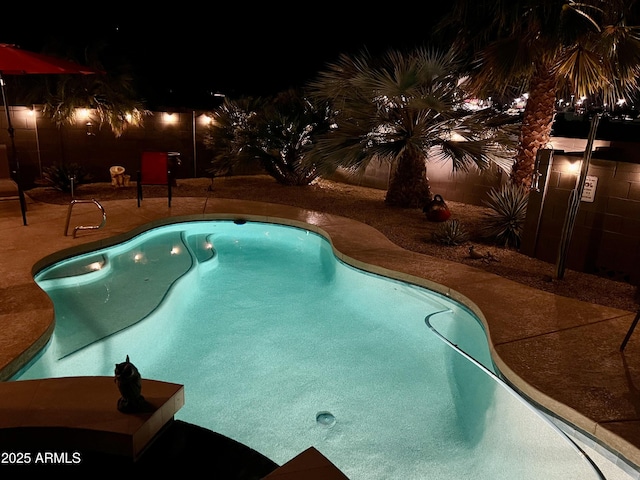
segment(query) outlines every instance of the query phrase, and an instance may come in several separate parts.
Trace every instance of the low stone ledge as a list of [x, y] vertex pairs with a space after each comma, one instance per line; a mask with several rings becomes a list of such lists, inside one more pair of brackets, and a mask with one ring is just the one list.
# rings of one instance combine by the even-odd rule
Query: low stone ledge
[[0, 411], [0, 448], [4, 451], [15, 451], [17, 447], [35, 452], [50, 449], [67, 452], [88, 450], [126, 456], [136, 460], [163, 427], [172, 421], [176, 412], [184, 405], [184, 385], [145, 379], [142, 380], [142, 393], [149, 405], [149, 411], [144, 413], [122, 413], [116, 408], [120, 393], [112, 377], [93, 376], [89, 377], [70, 377], [4, 382], [0, 383], [0, 396], [4, 399]]

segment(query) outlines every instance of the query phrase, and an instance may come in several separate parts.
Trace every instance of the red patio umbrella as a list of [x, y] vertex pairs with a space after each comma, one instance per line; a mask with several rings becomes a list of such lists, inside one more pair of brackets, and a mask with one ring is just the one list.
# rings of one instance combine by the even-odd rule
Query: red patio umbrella
[[7, 44], [0, 44], [0, 85], [8, 126], [8, 131], [11, 143], [11, 166], [15, 168], [17, 178], [15, 179], [18, 186], [24, 226], [26, 223], [26, 206], [19, 173], [19, 164], [15, 144], [14, 135], [3, 76], [8, 75], [53, 74], [95, 74], [100, 72], [73, 62], [56, 57], [37, 53], [24, 50], [15, 45]]
[[24, 50], [15, 45], [0, 43], [0, 73], [7, 75], [42, 74], [94, 74], [99, 72], [94, 69], [66, 60], [57, 57], [46, 55]]

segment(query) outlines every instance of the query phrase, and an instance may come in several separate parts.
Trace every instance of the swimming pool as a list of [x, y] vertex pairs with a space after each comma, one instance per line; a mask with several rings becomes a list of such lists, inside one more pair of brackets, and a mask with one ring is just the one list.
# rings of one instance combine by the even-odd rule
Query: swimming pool
[[359, 270], [337, 260], [327, 239], [303, 228], [258, 222], [204, 221], [174, 224], [152, 229], [122, 244], [70, 258], [42, 270], [35, 278], [55, 302], [56, 330], [46, 349], [13, 379], [23, 379], [80, 375], [112, 375], [114, 365], [129, 355], [144, 377], [185, 384], [186, 404], [175, 417], [215, 431], [246, 444], [282, 465], [312, 444], [352, 479], [563, 478], [602, 478], [568, 438], [496, 377], [481, 322], [462, 305], [422, 287]]

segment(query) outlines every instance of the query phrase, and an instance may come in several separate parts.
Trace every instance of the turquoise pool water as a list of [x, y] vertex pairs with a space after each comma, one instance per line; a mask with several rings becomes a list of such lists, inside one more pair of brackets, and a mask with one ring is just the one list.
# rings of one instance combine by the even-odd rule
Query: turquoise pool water
[[337, 260], [325, 238], [305, 229], [261, 222], [204, 221], [175, 224], [153, 229], [122, 244], [64, 260], [39, 272], [36, 280], [55, 302], [56, 330], [46, 349], [13, 380], [80, 375], [113, 375], [114, 365], [129, 356], [144, 377], [184, 384], [186, 403], [175, 417], [213, 430], [245, 444], [282, 464], [313, 444], [351, 479], [599, 479], [600, 474], [567, 437], [502, 382], [495, 374], [481, 322], [464, 306], [424, 288], [362, 271]]

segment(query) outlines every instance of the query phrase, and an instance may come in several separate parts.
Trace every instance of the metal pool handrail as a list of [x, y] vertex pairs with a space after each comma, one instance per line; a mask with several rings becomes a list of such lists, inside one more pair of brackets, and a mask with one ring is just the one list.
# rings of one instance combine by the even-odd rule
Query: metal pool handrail
[[102, 221], [100, 225], [90, 226], [82, 226], [82, 225], [74, 227], [73, 237], [75, 238], [78, 230], [90, 230], [99, 229], [103, 227], [106, 223], [106, 213], [103, 207], [96, 199], [86, 200], [79, 200], [75, 199], [70, 202], [65, 226], [64, 235], [67, 236], [69, 227], [70, 219], [73, 207], [77, 203], [94, 203], [102, 213]]

